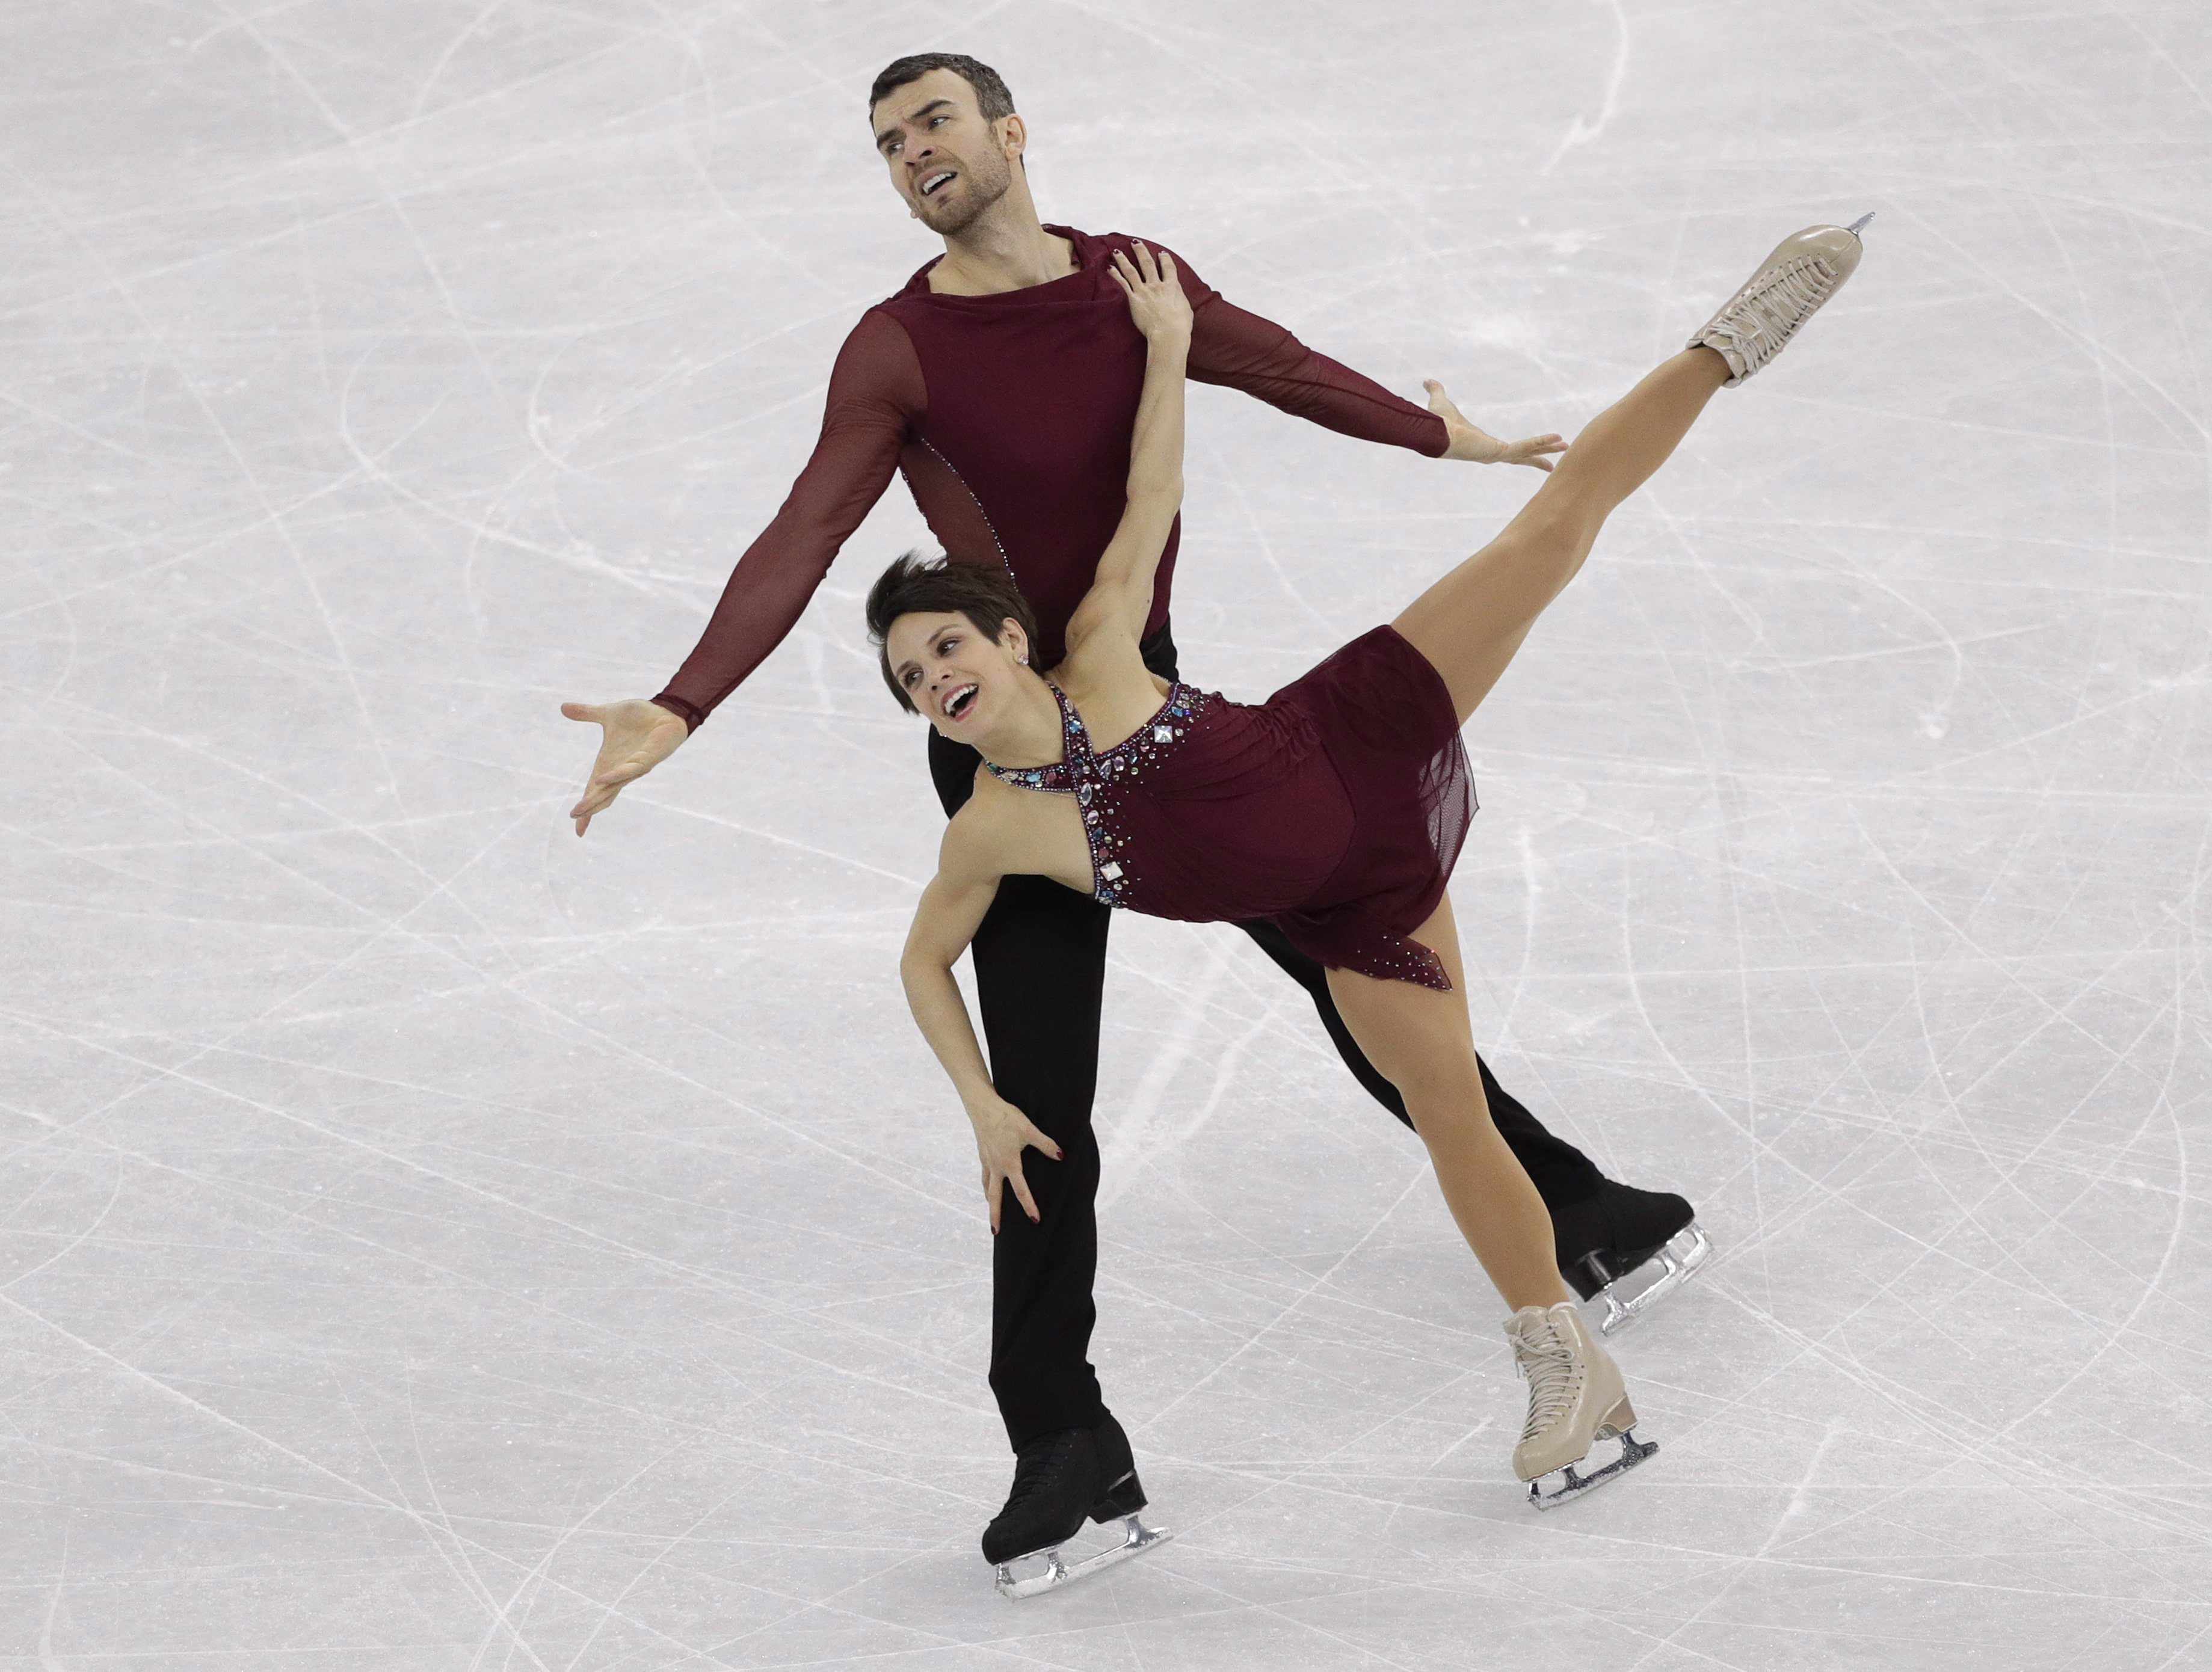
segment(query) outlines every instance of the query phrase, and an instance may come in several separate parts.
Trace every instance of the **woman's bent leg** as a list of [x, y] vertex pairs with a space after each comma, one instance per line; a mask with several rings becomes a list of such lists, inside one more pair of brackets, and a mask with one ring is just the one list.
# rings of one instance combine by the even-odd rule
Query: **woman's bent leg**
[[[1607, 1181], [1587, 1155], [1548, 1129], [1499, 1082], [1478, 1054], [1477, 1063], [1492, 1118], [1553, 1215], [1593, 1199]], [[1328, 984], [1327, 970], [1316, 960], [1296, 948], [1274, 920], [1260, 919], [1237, 924], [1277, 966], [1308, 992], [1331, 1040], [1352, 1075], [1375, 1100], [1410, 1130], [1414, 1124], [1396, 1087], [1368, 1061], [1341, 1016]]]
[[1699, 347], [1673, 356], [1585, 427], [1526, 506], [1495, 539], [1427, 590], [1393, 624], [1437, 669], [1449, 688], [1462, 724], [1502, 675], [1535, 619], [1579, 570], [1607, 515], [1665, 462], [1730, 372], [1716, 351]]
[[[1636, 1419], [1617, 1366], [1585, 1327], [1553, 1264], [1552, 1225], [1536, 1190], [1491, 1122], [1473, 1049], [1455, 925], [1446, 900], [1414, 936], [1439, 955], [1455, 986], [1449, 993], [1332, 969], [1328, 980], [1346, 1020], [1370, 1058], [1397, 1083], [1432, 1158], [1437, 1179], [1462, 1232], [1512, 1312], [1504, 1326], [1528, 1393], [1526, 1417], [1512, 1463], [1537, 1509], [1563, 1501], [1623, 1474], [1656, 1451], [1629, 1433]], [[1617, 1442], [1618, 1456], [1592, 1463], [1594, 1449], [1601, 1441]]]
[[1542, 1198], [1494, 1124], [1488, 1109], [1468, 1022], [1455, 921], [1447, 899], [1412, 937], [1437, 952], [1454, 984], [1449, 993], [1336, 969], [1328, 972], [1329, 987], [1346, 1024], [1370, 1062], [1400, 1090], [1416, 1130], [1428, 1148], [1440, 1187], [1459, 1228], [1510, 1309], [1549, 1306], [1569, 1298], [1557, 1266], [1553, 1223]]

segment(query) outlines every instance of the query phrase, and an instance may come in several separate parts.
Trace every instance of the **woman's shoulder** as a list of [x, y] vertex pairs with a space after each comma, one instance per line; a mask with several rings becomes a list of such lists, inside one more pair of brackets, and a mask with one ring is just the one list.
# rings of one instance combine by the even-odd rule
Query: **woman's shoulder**
[[1054, 679], [1082, 721], [1095, 752], [1103, 752], [1117, 745], [1151, 717], [1171, 690], [1170, 683], [1146, 668], [1139, 657], [1100, 658], [1088, 666], [1077, 656], [1054, 671]]
[[[1047, 798], [1003, 783], [979, 764], [972, 794], [948, 824], [943, 846], [942, 867], [958, 863], [965, 869], [987, 869], [1001, 860], [1013, 860], [1035, 823], [1033, 815]], [[1000, 875], [1015, 867], [1001, 866]]]

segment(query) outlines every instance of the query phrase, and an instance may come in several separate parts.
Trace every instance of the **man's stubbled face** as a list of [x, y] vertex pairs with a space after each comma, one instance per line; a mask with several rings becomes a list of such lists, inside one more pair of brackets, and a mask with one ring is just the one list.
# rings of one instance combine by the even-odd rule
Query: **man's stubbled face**
[[1012, 171], [1005, 150], [1003, 126], [998, 132], [981, 117], [975, 90], [956, 72], [938, 69], [892, 92], [874, 107], [871, 118], [878, 150], [887, 164], [895, 190], [930, 230], [945, 237], [959, 233], [1003, 197], [1012, 185]]

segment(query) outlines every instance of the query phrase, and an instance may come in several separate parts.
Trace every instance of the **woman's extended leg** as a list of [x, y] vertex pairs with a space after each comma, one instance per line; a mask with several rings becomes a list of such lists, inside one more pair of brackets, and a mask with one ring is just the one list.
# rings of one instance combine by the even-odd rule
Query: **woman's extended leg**
[[1767, 364], [1856, 270], [1863, 250], [1858, 235], [1870, 215], [1848, 227], [1814, 226], [1792, 234], [1772, 251], [1745, 286], [1691, 339], [1692, 347], [1667, 360], [1583, 432], [1529, 503], [1499, 536], [1421, 596], [1394, 624], [1443, 674], [1463, 724], [1503, 673], [1534, 620], [1579, 569], [1607, 516], [1667, 459], [1717, 387], [1743, 380]]
[[1663, 463], [1731, 372], [1726, 360], [1712, 348], [1698, 347], [1674, 355], [1645, 377], [1631, 392], [1585, 427], [1531, 500], [1498, 536], [1423, 593], [1392, 624], [1437, 668], [1450, 691], [1462, 724], [1503, 673], [1537, 617], [1580, 569], [1608, 514]]
[[1411, 938], [1436, 951], [1454, 985], [1449, 992], [1333, 968], [1328, 979], [1340, 1015], [1370, 1063], [1400, 1090], [1415, 1130], [1427, 1147], [1444, 1197], [1464, 1238], [1510, 1309], [1550, 1306], [1569, 1298], [1557, 1265], [1552, 1218], [1534, 1184], [1492, 1122], [1483, 1089], [1467, 1007], [1455, 924], [1447, 899]]

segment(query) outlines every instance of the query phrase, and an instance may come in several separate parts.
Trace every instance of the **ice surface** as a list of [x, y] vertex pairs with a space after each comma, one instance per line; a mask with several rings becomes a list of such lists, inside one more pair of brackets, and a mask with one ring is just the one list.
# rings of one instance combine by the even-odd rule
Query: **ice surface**
[[[15, 6], [0, 78], [7, 203], [0, 679], [9, 758], [0, 1240], [7, 1478], [0, 1666], [46, 1669], [944, 1668], [2173, 1669], [2212, 1664], [2206, 1154], [2207, 585], [2212, 16], [2201, 6], [1200, 4], [270, 3]], [[1492, 1296], [1451, 1230], [1413, 1142], [1346, 1081], [1297, 996], [1233, 933], [1119, 922], [1101, 1112], [1109, 1166], [1097, 1360], [1175, 1544], [1068, 1593], [1010, 1608], [974, 1548], [1010, 1468], [984, 1386], [988, 1249], [968, 1131], [903, 1012], [893, 959], [938, 827], [915, 724], [887, 704], [857, 631], [864, 584], [921, 526], [896, 493], [863, 529], [794, 638], [684, 750], [576, 842], [561, 816], [591, 753], [556, 702], [654, 691], [805, 456], [842, 333], [933, 250], [885, 191], [861, 120], [868, 80], [894, 54], [941, 45], [995, 61], [1019, 94], [1048, 215], [1164, 239], [1228, 294], [1403, 391], [1432, 374], [1495, 430], [1573, 429], [1686, 334], [1782, 233], [1879, 209], [1857, 279], [1771, 373], [1729, 395], [1604, 542], [1469, 735], [1486, 803], [1456, 885], [1480, 1034], [1504, 1081], [1617, 1174], [1692, 1195], [1723, 1256], [1619, 1345], [1658, 1459], [1619, 1487], [1539, 1522], [1505, 1467], [1519, 1406]], [[1177, 626], [1189, 676], [1256, 696], [1377, 619], [1501, 524], [1535, 479], [1362, 447], [1218, 390], [1196, 391]]]

